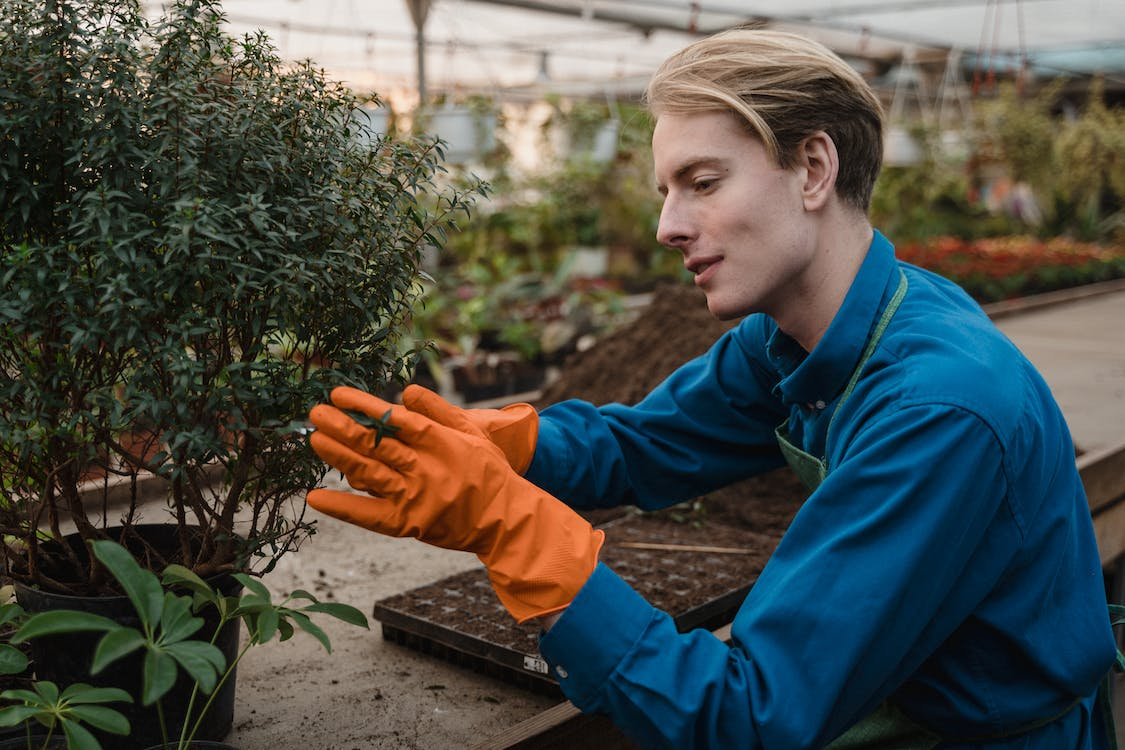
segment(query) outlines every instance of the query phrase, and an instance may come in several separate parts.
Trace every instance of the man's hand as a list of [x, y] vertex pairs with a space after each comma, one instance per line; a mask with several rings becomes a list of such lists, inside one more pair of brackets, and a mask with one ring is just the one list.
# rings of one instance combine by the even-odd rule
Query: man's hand
[[470, 434], [483, 434], [503, 451], [510, 465], [518, 474], [523, 475], [529, 467], [534, 454], [538, 435], [538, 412], [528, 403], [517, 403], [498, 409], [464, 409], [453, 405], [434, 392], [416, 384], [406, 386], [402, 395], [403, 403], [409, 410], [425, 415], [441, 424], [465, 431], [460, 425], [468, 424], [472, 428]]
[[[565, 609], [593, 571], [605, 536], [567, 506], [513, 472], [505, 452], [492, 442], [461, 409], [441, 413], [450, 424], [442, 424], [421, 413], [390, 403], [353, 388], [341, 387], [331, 392], [332, 405], [317, 405], [308, 415], [315, 429], [310, 438], [313, 449], [328, 463], [342, 472], [351, 486], [369, 495], [321, 489], [308, 493], [308, 504], [324, 513], [377, 532], [398, 537], [410, 536], [440, 547], [475, 552], [487, 568], [491, 582], [501, 602], [520, 623]], [[391, 412], [387, 420], [396, 430], [377, 439], [376, 430], [360, 425], [341, 410], [355, 410], [379, 419]]]

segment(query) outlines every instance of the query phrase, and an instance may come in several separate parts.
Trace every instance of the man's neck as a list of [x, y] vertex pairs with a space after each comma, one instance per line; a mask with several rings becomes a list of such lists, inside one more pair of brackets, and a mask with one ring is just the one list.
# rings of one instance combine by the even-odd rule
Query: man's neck
[[796, 283], [782, 317], [774, 318], [783, 331], [796, 340], [806, 351], [811, 352], [823, 336], [839, 310], [865, 258], [873, 237], [873, 230], [866, 217], [848, 212], [837, 217], [839, 221], [826, 222], [820, 229], [815, 259]]

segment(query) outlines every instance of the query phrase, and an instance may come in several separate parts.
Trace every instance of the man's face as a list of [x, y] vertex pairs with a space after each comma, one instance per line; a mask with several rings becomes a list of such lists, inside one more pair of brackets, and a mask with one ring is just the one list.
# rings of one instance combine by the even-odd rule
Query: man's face
[[720, 319], [731, 319], [753, 312], [764, 312], [777, 319], [801, 301], [796, 296], [814, 254], [816, 242], [814, 226], [804, 208], [802, 186], [806, 172], [802, 167], [786, 170], [776, 166], [759, 140], [750, 136], [733, 114], [718, 112], [659, 116], [652, 139], [656, 183], [664, 199], [657, 236], [659, 242], [682, 253], [685, 267], [695, 276], [695, 284], [705, 292], [710, 312]]

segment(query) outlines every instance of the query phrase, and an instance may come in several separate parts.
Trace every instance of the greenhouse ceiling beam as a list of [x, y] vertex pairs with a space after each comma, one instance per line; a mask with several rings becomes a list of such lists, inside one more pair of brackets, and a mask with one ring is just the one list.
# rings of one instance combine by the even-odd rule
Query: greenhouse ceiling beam
[[[766, 25], [774, 21], [771, 17], [754, 14], [746, 14], [723, 10], [723, 14], [732, 13], [729, 20], [712, 26], [691, 28], [680, 21], [673, 21], [651, 16], [644, 16], [626, 11], [622, 12], [593, 7], [592, 3], [586, 7], [554, 3], [549, 0], [473, 0], [482, 3], [588, 19], [631, 26], [646, 34], [659, 30], [702, 35], [708, 35], [729, 28], [734, 25]], [[704, 7], [705, 12], [712, 10]]]

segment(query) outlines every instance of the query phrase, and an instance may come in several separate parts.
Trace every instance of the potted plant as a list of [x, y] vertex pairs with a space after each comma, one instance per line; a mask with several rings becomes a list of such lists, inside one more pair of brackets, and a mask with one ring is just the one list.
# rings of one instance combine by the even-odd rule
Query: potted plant
[[137, 0], [9, 0], [0, 5], [0, 544], [2, 574], [22, 590], [91, 598], [123, 594], [112, 574], [86, 551], [93, 540], [117, 540], [149, 571], [179, 564], [217, 587], [222, 576], [265, 573], [314, 529], [304, 514], [304, 495], [327, 471], [308, 447], [300, 426], [303, 415], [335, 385], [349, 384], [375, 392], [409, 376], [416, 354], [401, 325], [417, 299], [421, 249], [441, 245], [457, 214], [468, 212], [479, 183], [443, 188], [440, 143], [424, 137], [390, 140], [364, 133], [355, 96], [307, 64], [284, 67], [264, 35], [228, 38], [218, 1], [178, 0], [150, 21]]
[[[130, 735], [130, 720], [111, 704], [139, 702], [157, 708], [174, 687], [176, 674], [182, 671], [190, 685], [188, 704], [203, 704], [194, 721], [179, 723], [179, 736], [171, 735], [163, 710], [160, 714], [160, 748], [183, 750], [196, 746], [195, 739], [221, 686], [233, 677], [237, 664], [249, 649], [278, 637], [285, 641], [300, 629], [314, 636], [330, 652], [330, 638], [309, 617], [316, 612], [367, 628], [367, 619], [361, 612], [346, 604], [319, 601], [310, 593], [296, 590], [280, 602], [274, 602], [268, 589], [255, 579], [240, 573], [232, 574], [247, 590], [240, 596], [228, 596], [181, 565], [170, 564], [161, 578], [140, 566], [132, 554], [118, 542], [103, 540], [90, 543], [95, 558], [108, 570], [126, 594], [136, 627], [86, 611], [55, 609], [26, 618], [18, 603], [0, 605], [0, 625], [21, 621], [10, 644], [0, 645], [0, 673], [24, 670], [27, 661], [16, 645], [34, 640], [90, 632], [100, 635], [90, 671], [95, 675], [130, 654], [138, 653], [144, 663], [137, 697], [122, 689], [78, 683], [63, 688], [50, 681], [35, 682], [30, 689], [13, 689], [0, 693], [0, 697], [14, 702], [0, 710], [0, 727], [24, 725], [29, 746], [48, 748], [60, 736], [72, 750], [100, 750], [102, 744], [86, 725], [109, 735]], [[242, 621], [248, 634], [231, 659], [215, 643], [226, 624]], [[217, 618], [217, 626], [208, 630], [200, 612], [206, 610]], [[31, 721], [46, 729], [32, 740]], [[192, 640], [201, 630], [210, 640]], [[211, 743], [206, 747], [230, 747]]]

